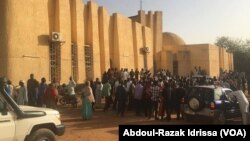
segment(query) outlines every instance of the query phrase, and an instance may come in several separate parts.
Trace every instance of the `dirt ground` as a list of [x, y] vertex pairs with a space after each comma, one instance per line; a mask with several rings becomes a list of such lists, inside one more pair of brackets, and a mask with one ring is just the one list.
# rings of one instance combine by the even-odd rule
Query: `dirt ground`
[[[102, 109], [97, 109], [93, 114], [93, 118], [90, 120], [83, 120], [81, 116], [81, 109], [80, 111], [81, 106], [78, 106], [78, 108], [73, 108], [69, 105], [67, 106], [59, 106], [58, 109], [61, 114], [62, 123], [66, 126], [66, 130], [63, 136], [58, 137], [58, 141], [118, 141], [118, 130], [119, 125], [174, 125], [197, 124], [211, 124], [206, 121], [202, 121], [199, 123], [197, 123], [197, 119], [194, 123], [187, 122], [183, 120], [175, 120], [176, 116], [172, 114], [172, 121], [160, 120], [155, 121], [153, 118], [149, 119], [143, 116], [135, 116], [135, 113], [130, 111], [126, 112], [124, 117], [117, 116], [114, 111], [103, 112]], [[235, 121], [231, 121], [230, 125], [231, 124], [241, 124], [241, 120], [237, 119]]]
[[[101, 109], [94, 111], [94, 115], [92, 120], [82, 120], [81, 115], [80, 108], [74, 109], [70, 107], [60, 107], [59, 110], [61, 114], [63, 123], [66, 127], [66, 130], [64, 135], [58, 138], [59, 141], [118, 141], [118, 126], [126, 124], [127, 125], [134, 124], [138, 125], [163, 124], [188, 124], [183, 121], [184, 120], [179, 120], [173, 119], [173, 120], [169, 122], [165, 121], [156, 121], [153, 119], [148, 119], [143, 116], [137, 117], [134, 112], [127, 112], [124, 117], [117, 116], [114, 111], [109, 111], [104, 113]], [[174, 115], [173, 118], [175, 118]]]

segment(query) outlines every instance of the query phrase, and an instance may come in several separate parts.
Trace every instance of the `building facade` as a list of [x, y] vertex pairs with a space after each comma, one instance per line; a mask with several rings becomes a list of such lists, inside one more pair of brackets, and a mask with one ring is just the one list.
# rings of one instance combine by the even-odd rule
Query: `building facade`
[[188, 45], [179, 37], [172, 33], [163, 33], [162, 28], [162, 12], [158, 11], [154, 12], [150, 11], [147, 13], [139, 10], [138, 15], [131, 17], [127, 17], [118, 13], [110, 15], [106, 8], [98, 6], [96, 3], [91, 1], [85, 4], [80, 0], [0, 0], [0, 43], [0, 76], [5, 76], [17, 84], [19, 80], [26, 80], [30, 73], [34, 73], [37, 79], [44, 77], [51, 81], [55, 80], [61, 83], [67, 82], [70, 75], [79, 83], [83, 83], [86, 79], [94, 79], [102, 76], [103, 72], [107, 71], [109, 67], [116, 68], [140, 69], [144, 68], [153, 72], [159, 69], [169, 69], [173, 74], [184, 75], [189, 75], [195, 66], [200, 66], [205, 69], [208, 74], [214, 76], [218, 76], [220, 68], [226, 70], [233, 70], [233, 58], [232, 54], [228, 53], [223, 49], [210, 44]]

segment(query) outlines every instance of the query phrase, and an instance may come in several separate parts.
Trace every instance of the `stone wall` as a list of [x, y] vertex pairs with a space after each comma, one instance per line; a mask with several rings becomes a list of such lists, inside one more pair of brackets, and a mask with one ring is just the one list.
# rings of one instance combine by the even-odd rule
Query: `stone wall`
[[114, 51], [112, 62], [113, 60], [114, 67], [119, 68], [126, 68], [130, 69], [135, 68], [134, 55], [133, 37], [132, 24], [132, 20], [124, 16], [117, 13], [113, 15], [114, 29], [113, 31], [114, 33], [113, 47]]

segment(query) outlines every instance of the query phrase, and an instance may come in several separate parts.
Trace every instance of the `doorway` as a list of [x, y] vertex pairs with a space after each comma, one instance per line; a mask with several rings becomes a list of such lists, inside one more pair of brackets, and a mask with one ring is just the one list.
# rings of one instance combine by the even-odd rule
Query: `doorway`
[[176, 60], [174, 61], [173, 62], [173, 75], [178, 75], [178, 61]]

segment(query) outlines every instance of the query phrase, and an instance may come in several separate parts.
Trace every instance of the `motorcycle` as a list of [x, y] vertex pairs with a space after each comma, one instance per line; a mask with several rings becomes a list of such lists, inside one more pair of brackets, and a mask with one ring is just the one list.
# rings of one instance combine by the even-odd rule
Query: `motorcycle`
[[77, 99], [75, 95], [62, 94], [62, 97], [59, 98], [59, 103], [64, 106], [65, 105], [70, 105], [68, 104], [72, 105], [73, 108], [77, 108], [78, 103]]

